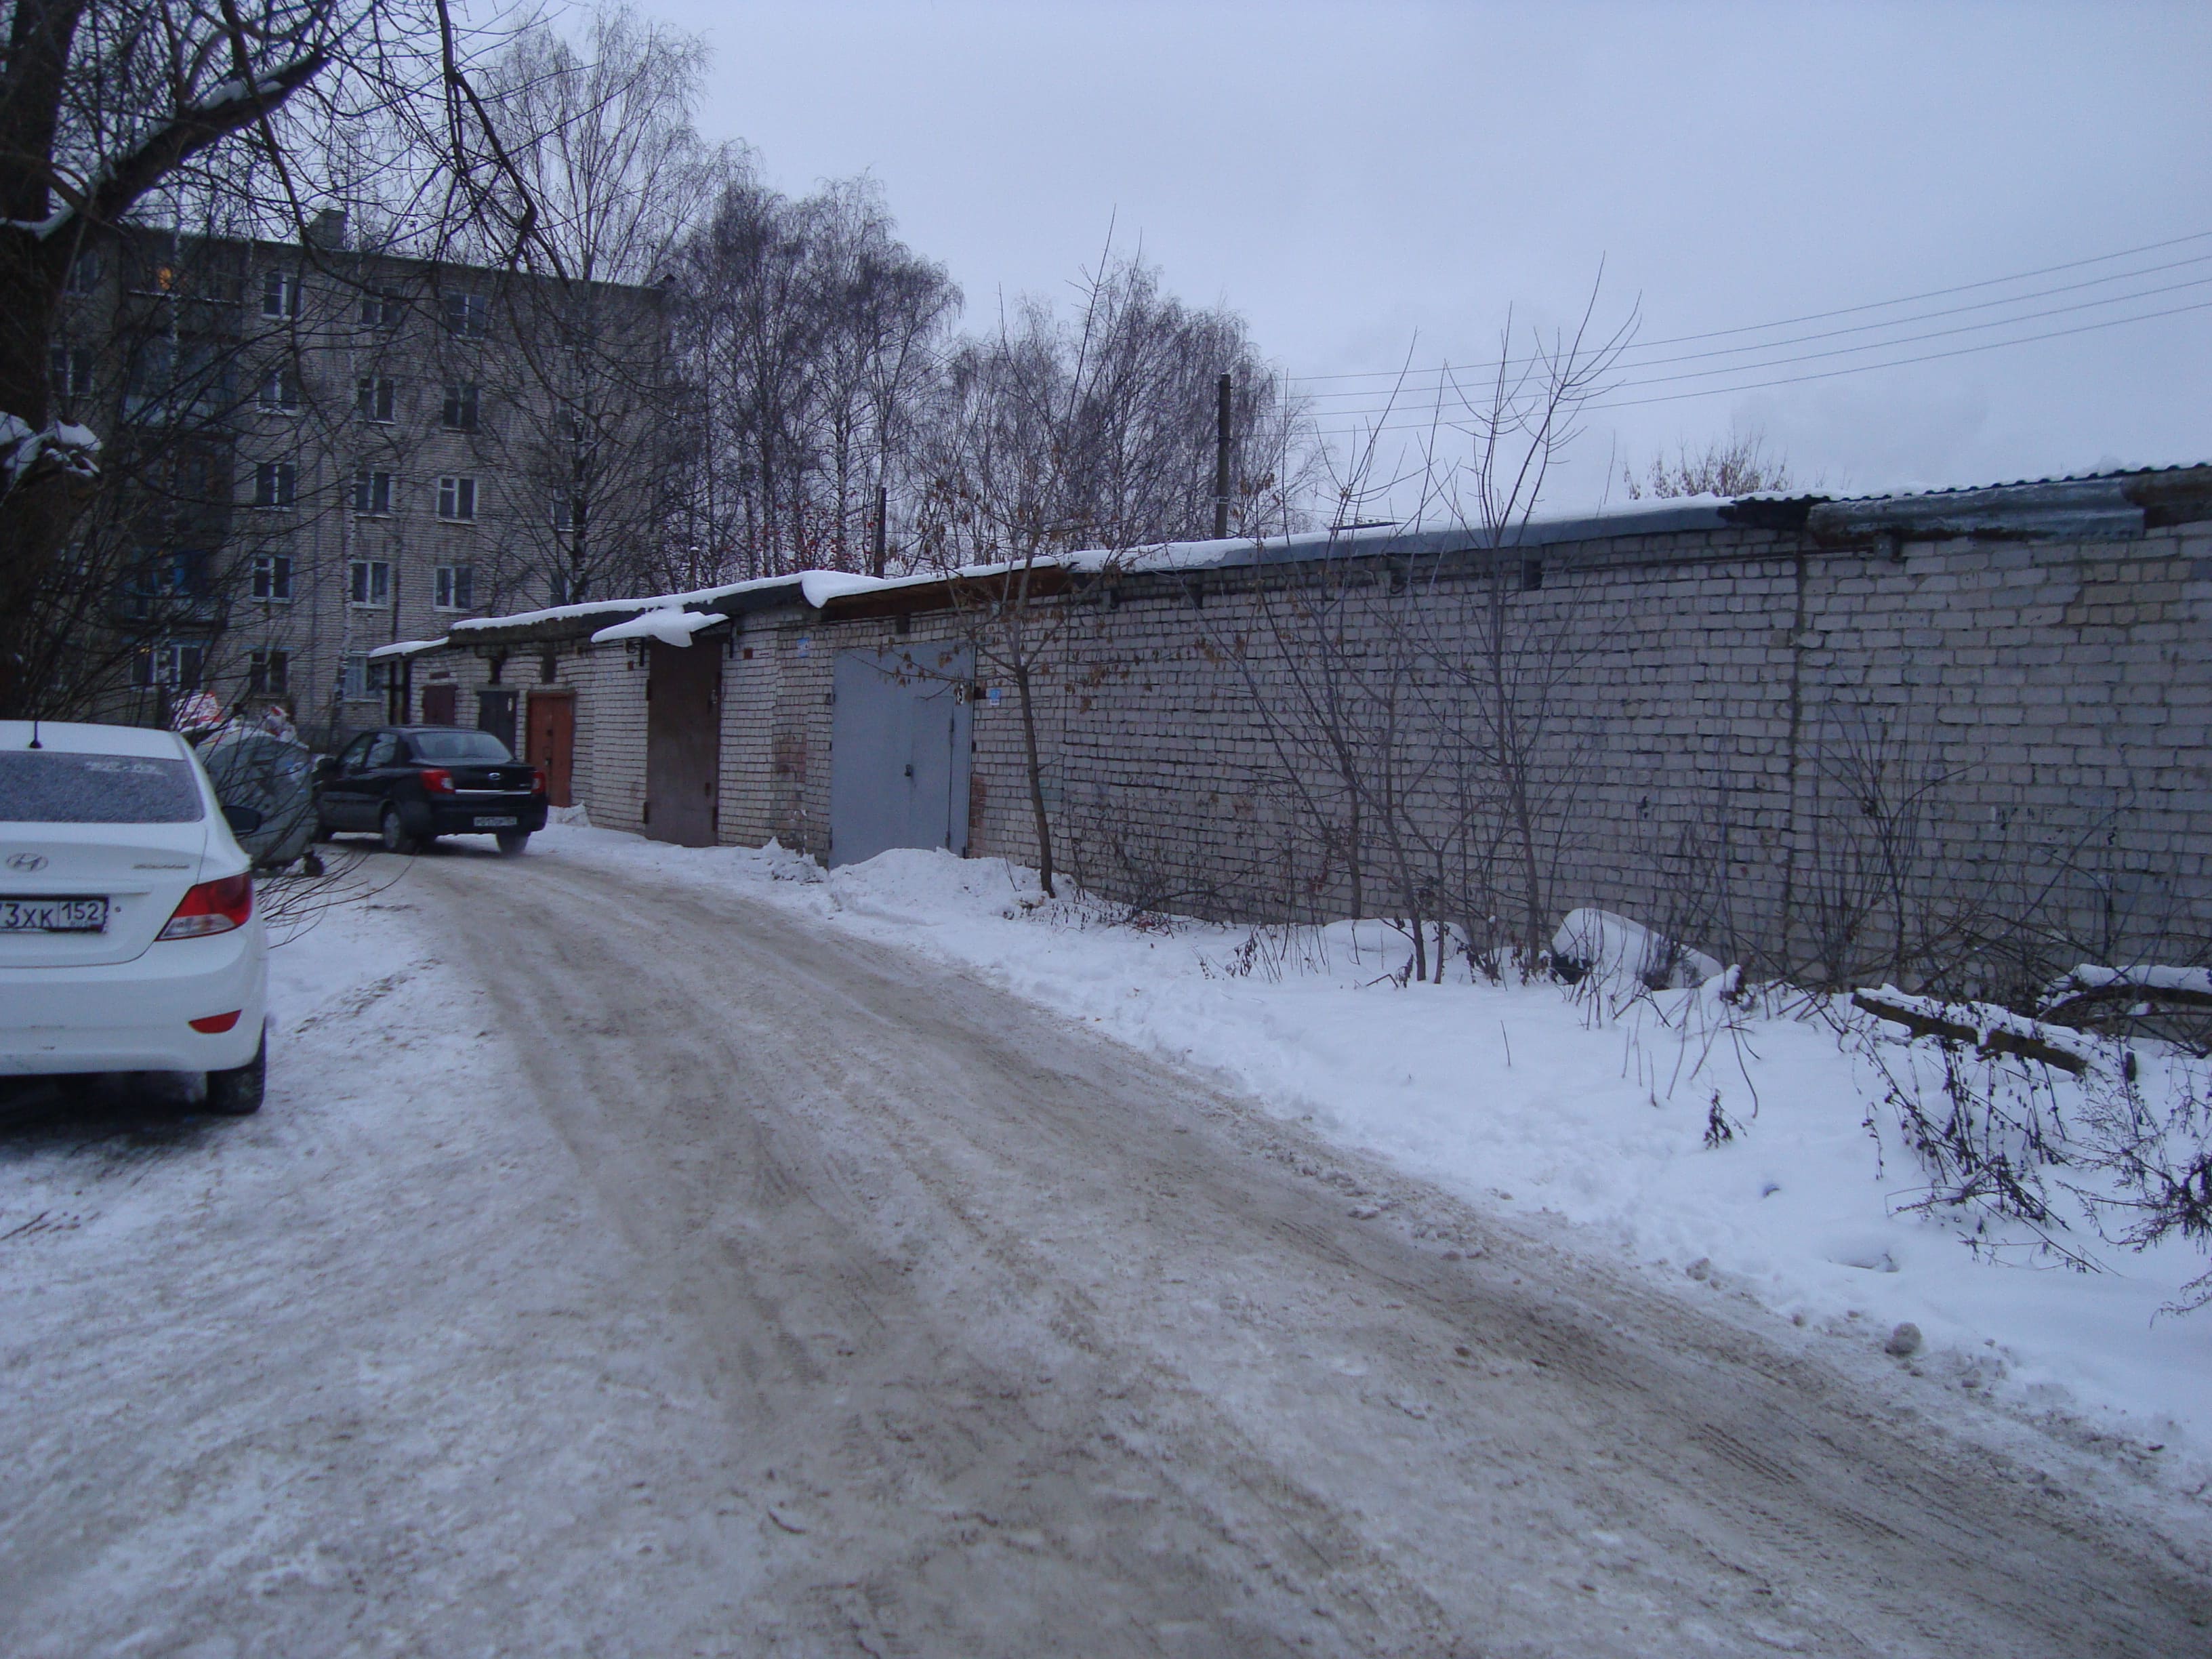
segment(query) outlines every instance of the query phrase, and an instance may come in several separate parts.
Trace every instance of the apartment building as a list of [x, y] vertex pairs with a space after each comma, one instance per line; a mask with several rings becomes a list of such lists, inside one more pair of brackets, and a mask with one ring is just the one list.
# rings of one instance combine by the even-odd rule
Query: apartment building
[[112, 486], [82, 527], [88, 558], [114, 575], [95, 623], [116, 663], [101, 699], [118, 719], [170, 720], [185, 701], [250, 714], [281, 704], [305, 732], [323, 738], [386, 718], [386, 689], [370, 652], [399, 640], [437, 637], [462, 617], [572, 600], [602, 590], [653, 522], [665, 343], [660, 290], [607, 284], [571, 285], [349, 246], [343, 215], [326, 212], [301, 244], [135, 229], [79, 261], [66, 336], [53, 350], [62, 410], [102, 435]]

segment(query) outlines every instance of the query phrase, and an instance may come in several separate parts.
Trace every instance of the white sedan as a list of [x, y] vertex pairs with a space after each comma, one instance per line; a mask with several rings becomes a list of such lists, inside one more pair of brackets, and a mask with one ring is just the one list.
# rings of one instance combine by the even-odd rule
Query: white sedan
[[205, 1073], [207, 1109], [234, 1115], [254, 1112], [262, 1102], [266, 1051], [266, 938], [255, 903], [250, 863], [204, 770], [183, 739], [167, 732], [111, 726], [0, 720], [0, 1075], [151, 1071]]

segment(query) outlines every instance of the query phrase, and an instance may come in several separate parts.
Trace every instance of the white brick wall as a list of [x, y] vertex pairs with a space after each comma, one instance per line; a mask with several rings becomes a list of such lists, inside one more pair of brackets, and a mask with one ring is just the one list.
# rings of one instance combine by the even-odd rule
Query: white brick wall
[[[1721, 951], [1772, 949], [1787, 899], [1797, 958], [1833, 949], [1841, 889], [1869, 882], [1869, 828], [1903, 799], [1920, 804], [1899, 890], [1909, 908], [1980, 899], [2060, 913], [2080, 944], [2106, 927], [2105, 952], [2174, 951], [2212, 936], [2212, 537], [2192, 527], [2112, 544], [1908, 544], [1904, 557], [1750, 530], [1633, 538], [1545, 550], [1543, 586], [1504, 595], [1528, 682], [1547, 699], [1536, 750], [1540, 825], [1558, 863], [1549, 908], [1595, 902], [1677, 925]], [[1180, 574], [1123, 579], [1113, 605], [1093, 594], [1068, 608], [1036, 678], [1044, 790], [1061, 867], [1127, 899], [1225, 915], [1334, 915], [1350, 902], [1341, 850], [1323, 847], [1299, 792], [1331, 775], [1316, 743], [1281, 741], [1324, 655], [1291, 591], [1253, 589], [1250, 573], [1208, 572], [1200, 604]], [[839, 621], [798, 610], [744, 617], [724, 669], [721, 838], [825, 854], [836, 652], [960, 636], [959, 615]], [[562, 658], [563, 682], [578, 685], [578, 790], [601, 825], [635, 830], [644, 789], [644, 670], [620, 647]], [[1015, 687], [985, 642], [978, 661], [969, 851], [1034, 861], [1036, 849]], [[1405, 786], [1418, 838], [1441, 844], [1482, 741], [1478, 699], [1437, 675], [1404, 691]], [[1492, 590], [1462, 569], [1407, 601], [1362, 588], [1334, 614], [1341, 660], [1363, 674], [1387, 657], [1393, 616], [1418, 617], [1448, 658], [1483, 627]], [[1389, 908], [1382, 849], [1369, 847], [1367, 907]]]

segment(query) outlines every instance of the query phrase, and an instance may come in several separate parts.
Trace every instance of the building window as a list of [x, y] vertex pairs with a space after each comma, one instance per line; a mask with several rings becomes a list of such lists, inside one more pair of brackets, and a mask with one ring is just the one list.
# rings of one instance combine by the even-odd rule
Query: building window
[[167, 599], [199, 599], [210, 592], [209, 573], [210, 560], [206, 550], [183, 549], [152, 554], [140, 560], [132, 569], [131, 589], [137, 595]]
[[88, 395], [91, 392], [93, 364], [91, 350], [86, 348], [73, 348], [57, 343], [50, 348], [50, 364], [52, 384], [55, 391], [65, 398]]
[[140, 650], [133, 663], [133, 684], [143, 688], [159, 687], [172, 690], [195, 690], [200, 686], [204, 660], [204, 647], [196, 644], [163, 643]]
[[446, 326], [452, 334], [464, 337], [480, 337], [488, 331], [489, 314], [488, 302], [483, 296], [471, 294], [448, 293], [443, 296], [442, 307]]
[[446, 476], [438, 480], [438, 515], [441, 519], [455, 521], [473, 521], [477, 515], [477, 480], [471, 477]]
[[300, 388], [297, 373], [289, 368], [276, 368], [270, 369], [260, 381], [258, 392], [258, 406], [264, 412], [287, 413], [296, 412], [300, 407]]
[[289, 693], [289, 652], [276, 649], [258, 649], [250, 653], [248, 669], [248, 694], [264, 696]]
[[465, 611], [473, 608], [473, 566], [467, 564], [436, 566], [434, 581], [434, 605], [436, 609]]
[[348, 699], [361, 700], [377, 696], [383, 689], [386, 677], [382, 665], [374, 663], [366, 653], [346, 653], [343, 660], [342, 681], [343, 695]]
[[289, 509], [295, 505], [296, 484], [296, 465], [288, 461], [261, 463], [257, 466], [254, 505], [258, 509]]
[[585, 603], [589, 585], [588, 577], [580, 576], [572, 579], [562, 574], [556, 573], [548, 580], [551, 603], [554, 606]]
[[360, 301], [359, 322], [365, 326], [380, 327], [395, 327], [401, 319], [403, 307], [398, 297], [385, 293], [371, 292], [363, 294]]
[[149, 420], [165, 420], [227, 411], [231, 406], [234, 364], [230, 349], [204, 339], [171, 340], [162, 336], [143, 341], [132, 349], [127, 368], [125, 414]]
[[446, 386], [443, 409], [443, 425], [448, 429], [469, 432], [477, 431], [478, 424], [478, 386], [474, 383], [449, 383]]
[[299, 317], [301, 303], [301, 283], [297, 276], [276, 270], [264, 272], [262, 301], [262, 313], [264, 317], [293, 319]]
[[67, 291], [74, 295], [89, 295], [96, 290], [102, 272], [97, 250], [86, 250], [78, 254], [70, 266], [67, 280]]
[[390, 603], [390, 566], [388, 562], [378, 560], [354, 560], [349, 563], [349, 602], [356, 606], [385, 606]]
[[259, 601], [289, 601], [292, 597], [292, 559], [289, 555], [271, 553], [254, 556], [251, 580], [252, 598]]
[[374, 423], [391, 423], [395, 420], [396, 384], [392, 379], [376, 376], [362, 376], [356, 380], [356, 411], [363, 418]]
[[354, 509], [360, 514], [388, 514], [393, 511], [393, 475], [388, 471], [361, 470], [355, 474], [354, 492]]

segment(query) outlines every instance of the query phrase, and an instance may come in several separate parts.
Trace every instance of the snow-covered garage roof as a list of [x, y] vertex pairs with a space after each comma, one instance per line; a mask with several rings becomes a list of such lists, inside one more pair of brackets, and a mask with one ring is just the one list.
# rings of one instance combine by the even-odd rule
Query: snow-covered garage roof
[[[1808, 532], [1820, 542], [1848, 541], [1881, 534], [1914, 540], [1951, 536], [2001, 538], [2131, 536], [2149, 526], [2212, 516], [2212, 464], [2115, 471], [1999, 484], [1838, 499], [1817, 495], [1681, 497], [1635, 501], [1590, 513], [1525, 520], [1495, 533], [1465, 525], [1437, 529], [1372, 525], [1314, 531], [1277, 538], [1232, 538], [1042, 556], [1031, 567], [1066, 580], [1111, 569], [1125, 575], [1295, 562], [1327, 557], [1402, 556], [1529, 548], [1615, 538], [1749, 528]], [[930, 591], [988, 579], [1018, 568], [1000, 563], [887, 579], [816, 569], [672, 593], [586, 602], [458, 622], [444, 641], [404, 642], [380, 648], [376, 656], [404, 655], [434, 647], [686, 635], [709, 623], [638, 622], [660, 611], [727, 617], [790, 605], [848, 612], [878, 603], [902, 610], [927, 607]]]

